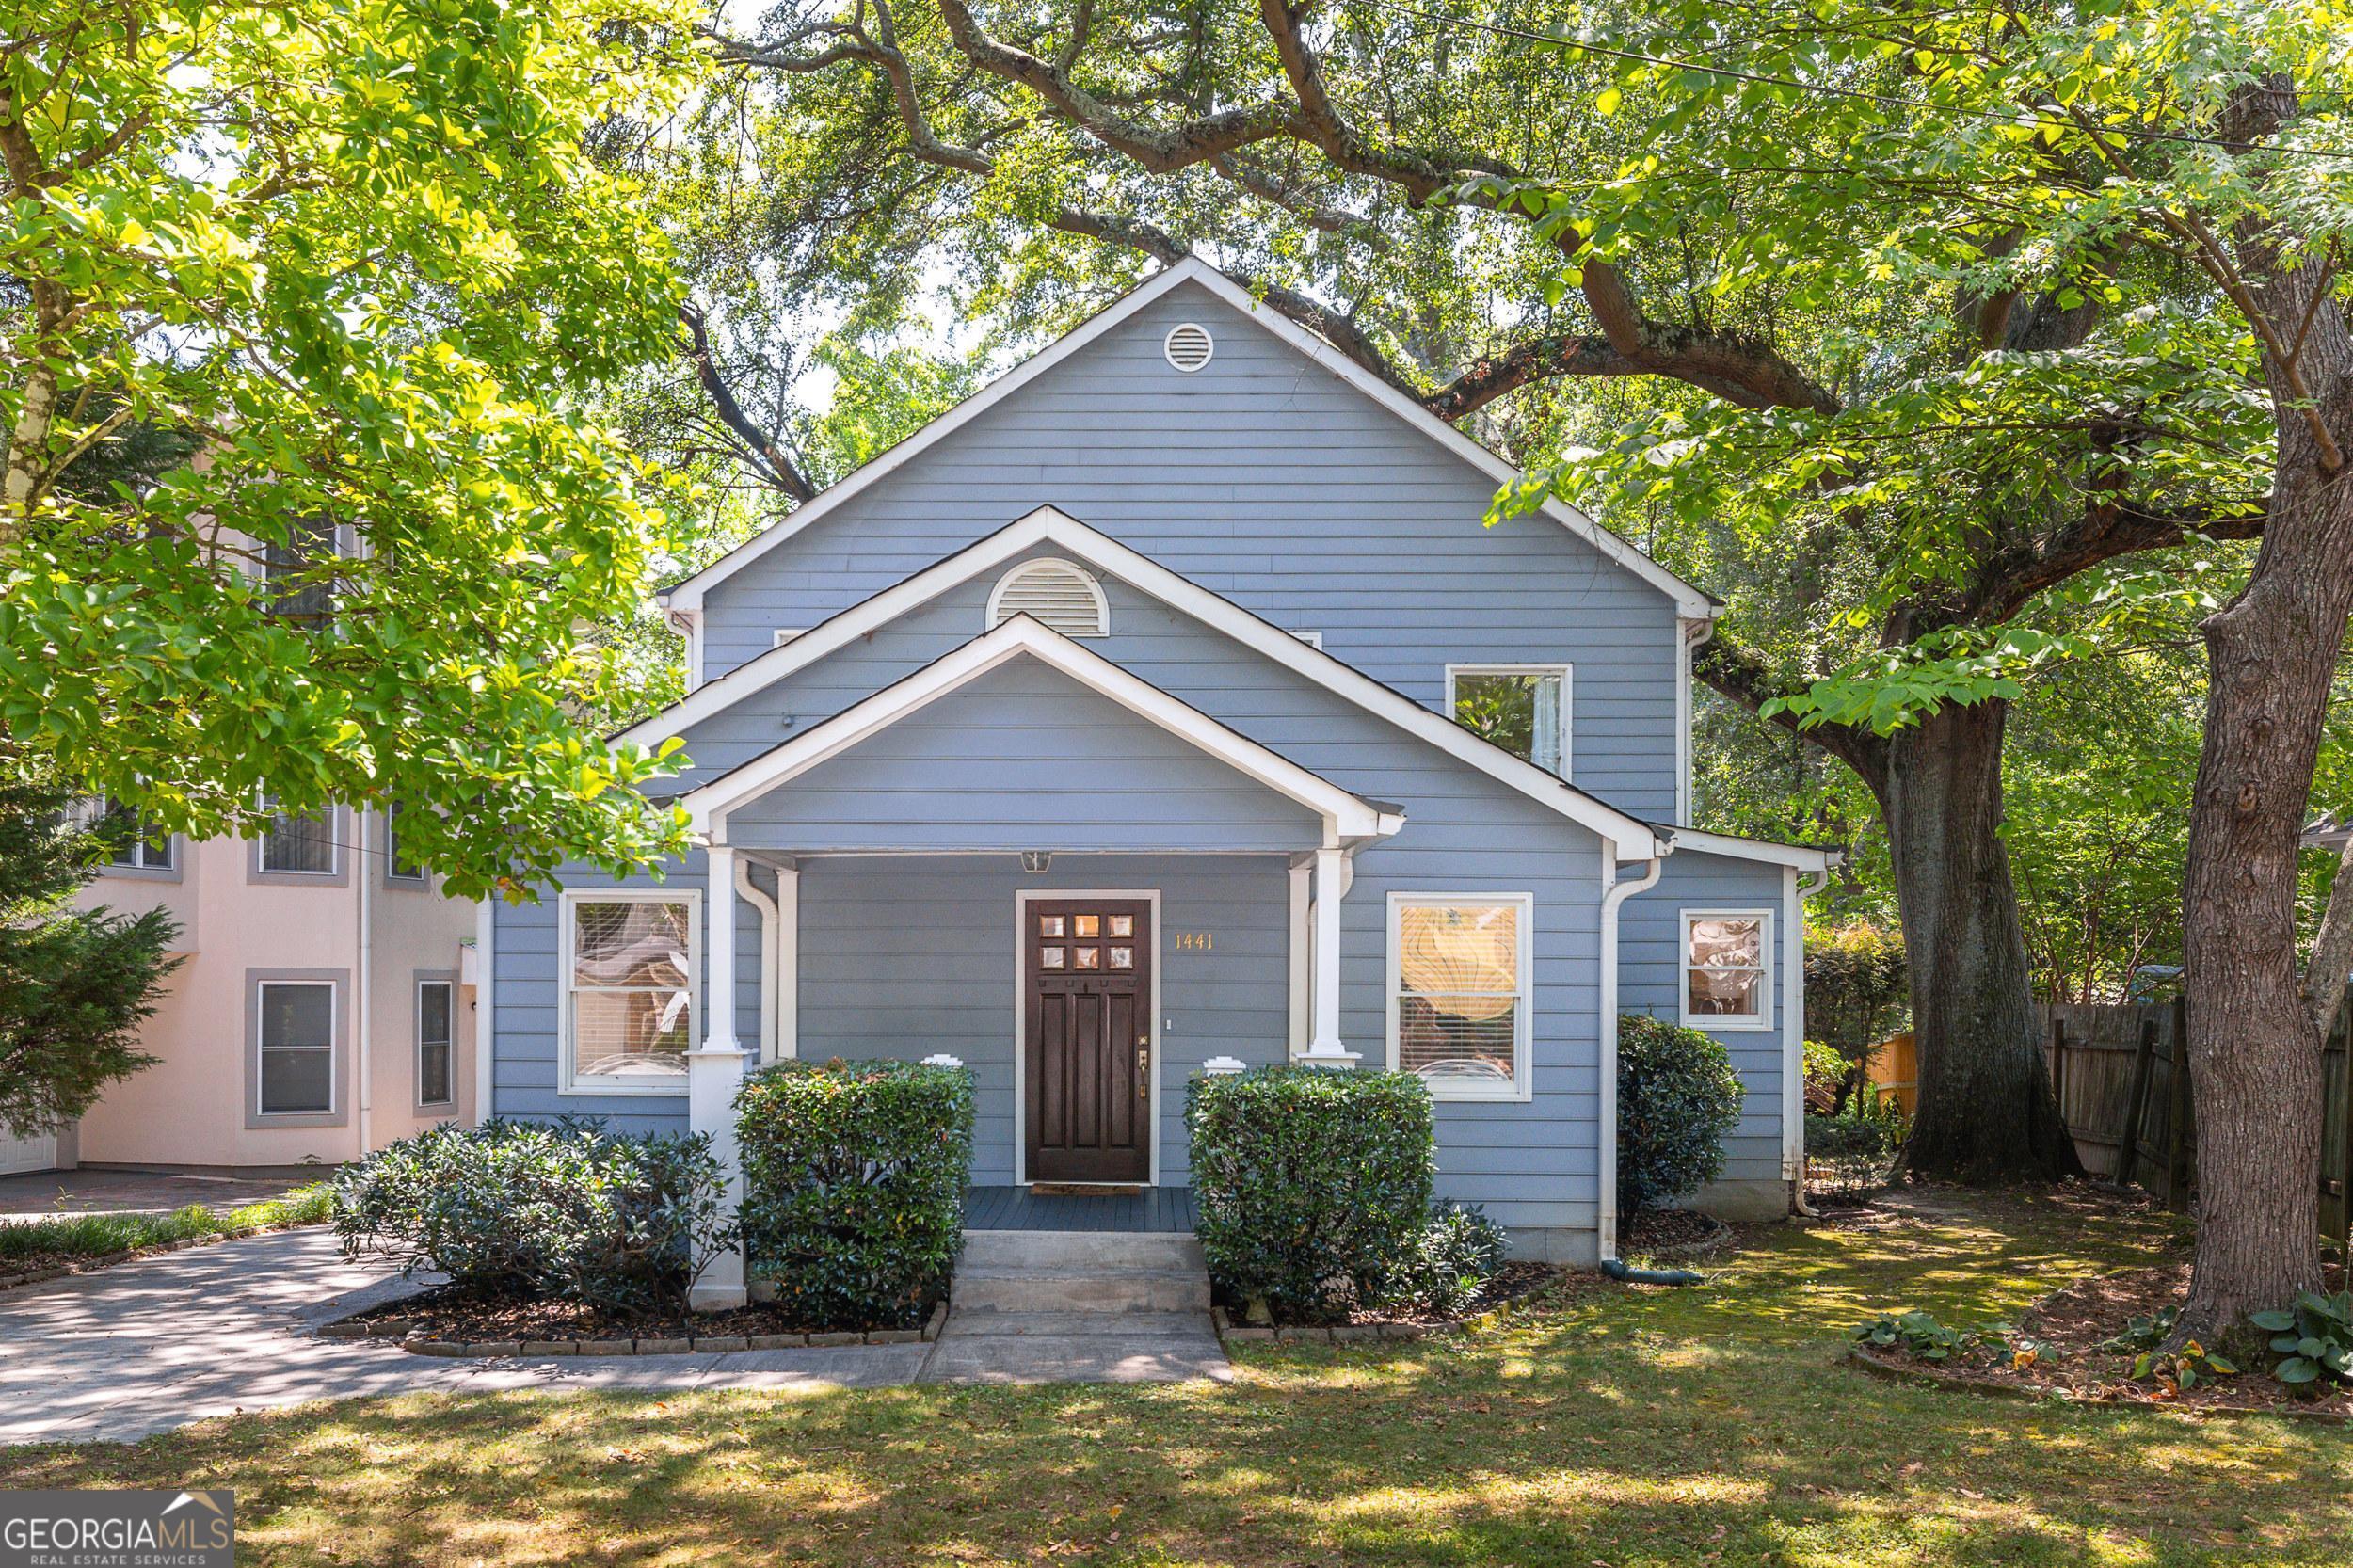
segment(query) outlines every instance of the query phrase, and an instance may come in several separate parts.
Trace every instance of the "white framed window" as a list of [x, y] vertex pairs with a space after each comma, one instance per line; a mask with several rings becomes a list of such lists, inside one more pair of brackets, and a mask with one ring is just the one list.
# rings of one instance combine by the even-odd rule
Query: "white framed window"
[[319, 980], [264, 980], [256, 982], [256, 1113], [261, 1117], [333, 1115], [336, 1108], [335, 1062], [338, 1004], [336, 981]]
[[992, 630], [1017, 614], [1027, 614], [1048, 628], [1069, 637], [1100, 637], [1108, 634], [1108, 600], [1098, 580], [1083, 567], [1062, 558], [1044, 558], [1016, 564], [999, 580], [989, 598], [984, 630]]
[[396, 804], [387, 808], [383, 814], [384, 832], [385, 875], [390, 880], [405, 883], [423, 884], [429, 880], [429, 873], [424, 866], [406, 860], [401, 846], [397, 822], [404, 808]]
[[335, 525], [314, 518], [295, 521], [287, 542], [266, 541], [263, 548], [263, 574], [268, 590], [267, 610], [272, 617], [310, 627], [325, 627], [332, 621], [335, 610], [335, 562], [343, 555], [341, 530]]
[[1415, 893], [1392, 892], [1388, 900], [1387, 965], [1387, 1053], [1390, 1068], [1422, 1075], [1434, 1098], [1478, 1100], [1526, 1100], [1531, 1096], [1532, 893]]
[[1689, 909], [1682, 911], [1683, 975], [1681, 1022], [1686, 1026], [1709, 1031], [1761, 1031], [1772, 1028], [1773, 987], [1772, 979], [1773, 915], [1767, 909]]
[[341, 872], [340, 847], [336, 839], [336, 815], [332, 808], [314, 813], [299, 814], [277, 810], [270, 796], [261, 796], [261, 808], [267, 813], [257, 848], [256, 869], [264, 875], [336, 878]]
[[110, 847], [103, 866], [114, 870], [165, 872], [177, 871], [174, 836], [162, 830], [154, 821], [136, 808], [101, 794], [83, 798], [76, 808], [84, 827], [104, 836]]
[[1318, 630], [1291, 629], [1289, 634], [1310, 647], [1319, 649], [1323, 648], [1323, 633]]
[[1465, 728], [1549, 772], [1567, 778], [1570, 767], [1569, 722], [1573, 668], [1567, 664], [1449, 664], [1446, 669], [1446, 706], [1448, 714]]
[[418, 979], [415, 997], [417, 1103], [420, 1107], [449, 1107], [455, 1104], [454, 1052], [456, 985], [448, 979]]
[[565, 1092], [579, 1094], [684, 1094], [687, 1088], [687, 1062], [699, 1008], [700, 899], [690, 895], [620, 890], [579, 890], [563, 893], [560, 905], [560, 1047]]
[[806, 633], [807, 628], [790, 629], [779, 628], [773, 631], [772, 648], [783, 648]]

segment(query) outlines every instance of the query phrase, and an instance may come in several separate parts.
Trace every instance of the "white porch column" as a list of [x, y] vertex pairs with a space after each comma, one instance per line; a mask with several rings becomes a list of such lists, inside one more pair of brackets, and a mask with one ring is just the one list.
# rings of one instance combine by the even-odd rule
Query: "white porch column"
[[[725, 1180], [725, 1203], [730, 1211], [742, 1204], [744, 1189], [738, 1146], [733, 1100], [745, 1074], [745, 1059], [735, 1034], [735, 854], [728, 845], [714, 843], [709, 847], [706, 883], [704, 1030], [703, 1044], [688, 1052], [690, 1130], [709, 1135]], [[689, 1306], [697, 1311], [724, 1310], [746, 1304], [744, 1257], [739, 1249], [716, 1256], [689, 1288]]]
[[1353, 1067], [1360, 1058], [1342, 1045], [1338, 1024], [1339, 1004], [1340, 910], [1348, 872], [1343, 852], [1335, 847], [1316, 851], [1310, 1033], [1308, 1048], [1301, 1060], [1319, 1066]]

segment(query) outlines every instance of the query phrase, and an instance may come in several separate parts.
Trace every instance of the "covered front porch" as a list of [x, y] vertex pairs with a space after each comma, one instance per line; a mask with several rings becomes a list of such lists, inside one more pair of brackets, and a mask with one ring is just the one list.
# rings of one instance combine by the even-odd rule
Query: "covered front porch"
[[966, 1231], [1020, 1231], [1136, 1234], [1191, 1234], [1198, 1218], [1193, 1191], [1188, 1186], [1162, 1185], [1128, 1192], [1081, 1192], [1043, 1191], [1030, 1186], [975, 1186], [967, 1192], [965, 1218]]
[[[732, 1166], [732, 1100], [745, 1070], [765, 1061], [885, 1058], [950, 1061], [972, 1072], [976, 1108], [973, 1229], [1190, 1231], [1184, 1112], [1186, 1084], [1198, 1074], [1301, 1058], [1344, 1066], [1359, 1059], [1339, 1037], [1340, 908], [1357, 848], [1397, 831], [1402, 816], [1301, 768], [1024, 616], [681, 797], [707, 843], [705, 884], [703, 1039], [688, 1053], [690, 1122]], [[1032, 1182], [1141, 1190], [1065, 1197], [1027, 1192]], [[706, 1275], [714, 1301], [727, 1296], [728, 1258]]]

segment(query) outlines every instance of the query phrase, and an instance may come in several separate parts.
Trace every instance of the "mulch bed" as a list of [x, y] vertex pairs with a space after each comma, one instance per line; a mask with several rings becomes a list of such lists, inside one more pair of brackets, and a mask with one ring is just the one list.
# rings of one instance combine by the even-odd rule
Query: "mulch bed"
[[1686, 1256], [1719, 1246], [1732, 1238], [1731, 1227], [1711, 1216], [1692, 1210], [1672, 1209], [1648, 1209], [1627, 1217], [1620, 1240], [1620, 1253], [1669, 1256]]
[[2086, 1280], [2050, 1294], [2021, 1316], [2016, 1328], [2055, 1346], [2061, 1354], [2022, 1368], [1990, 1356], [1963, 1367], [1923, 1362], [1889, 1349], [1858, 1347], [1855, 1358], [1874, 1371], [1904, 1373], [1909, 1379], [2011, 1394], [2208, 1413], [2261, 1413], [2353, 1421], [2353, 1389], [2340, 1384], [2320, 1398], [2300, 1394], [2267, 1376], [2275, 1355], [2257, 1338], [2251, 1353], [2232, 1355], [2244, 1368], [2239, 1375], [2206, 1381], [2183, 1393], [2155, 1382], [2135, 1383], [2130, 1376], [2137, 1352], [2102, 1350], [2134, 1317], [2148, 1317], [2186, 1298], [2191, 1267], [2181, 1261]]
[[443, 1287], [381, 1304], [342, 1320], [359, 1323], [385, 1320], [408, 1325], [410, 1333], [440, 1340], [468, 1342], [554, 1342], [594, 1340], [666, 1339], [824, 1333], [835, 1325], [813, 1325], [772, 1304], [754, 1304], [742, 1308], [704, 1313], [672, 1312], [630, 1317], [573, 1303], [486, 1301]]

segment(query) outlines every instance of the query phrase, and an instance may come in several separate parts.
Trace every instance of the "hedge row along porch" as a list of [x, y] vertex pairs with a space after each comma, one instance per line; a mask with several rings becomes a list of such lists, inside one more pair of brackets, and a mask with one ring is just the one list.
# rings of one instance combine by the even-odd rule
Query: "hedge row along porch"
[[[628, 731], [642, 744], [677, 736], [692, 760], [674, 787], [707, 846], [664, 876], [617, 886], [581, 867], [538, 905], [488, 908], [479, 940], [492, 977], [481, 1096], [496, 1115], [600, 1115], [620, 1129], [709, 1130], [732, 1163], [730, 1103], [748, 1063], [953, 1055], [975, 1075], [974, 1181], [984, 1188], [1184, 1189], [1184, 1086], [1210, 1064], [1389, 1065], [1421, 1074], [1436, 1101], [1439, 1198], [1484, 1205], [1525, 1256], [1586, 1262], [1615, 1250], [1613, 1041], [1622, 1006], [1708, 1030], [1730, 1048], [1746, 1096], [1723, 1177], [1702, 1200], [1721, 1213], [1785, 1213], [1801, 1156], [1801, 882], [1833, 856], [1678, 826], [1689, 817], [1690, 648], [1708, 634], [1717, 602], [1568, 508], [1483, 525], [1508, 468], [1202, 264], [1186, 261], [664, 597], [693, 673], [689, 696]], [[713, 1302], [743, 1289], [724, 1264], [704, 1276]]]

